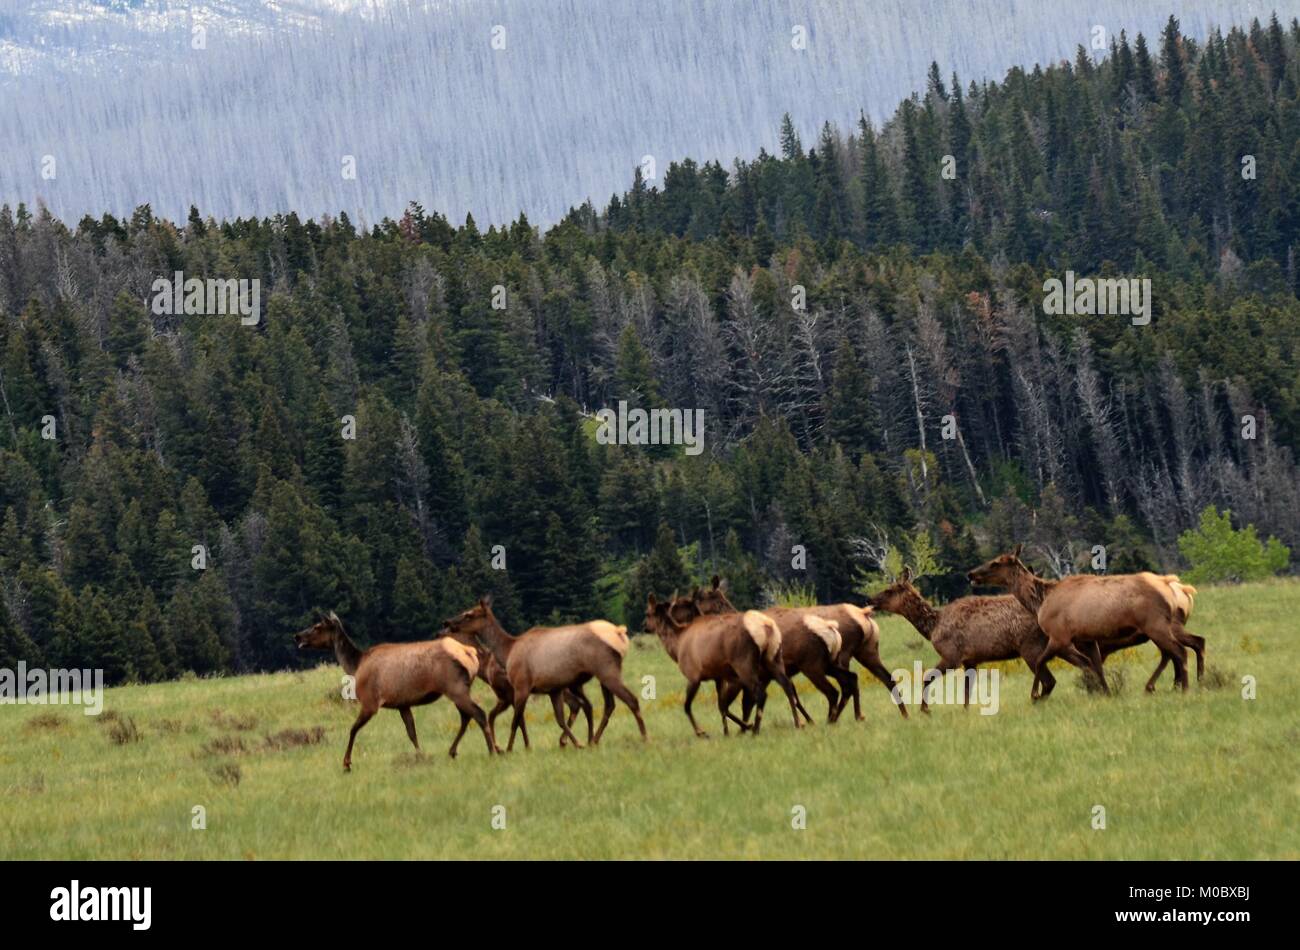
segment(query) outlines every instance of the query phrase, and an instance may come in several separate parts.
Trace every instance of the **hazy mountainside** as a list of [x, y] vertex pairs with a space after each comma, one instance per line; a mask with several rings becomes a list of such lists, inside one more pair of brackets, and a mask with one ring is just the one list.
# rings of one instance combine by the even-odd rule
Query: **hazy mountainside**
[[[295, 211], [304, 218], [345, 210], [364, 223], [397, 213], [412, 199], [460, 221], [471, 210], [480, 222], [511, 220], [522, 210], [536, 223], [551, 223], [588, 197], [601, 204], [649, 154], [660, 177], [672, 159], [722, 160], [775, 148], [778, 119], [787, 111], [807, 138], [825, 118], [849, 129], [862, 111], [877, 120], [924, 82], [927, 66], [937, 60], [967, 81], [999, 77], [1011, 65], [1072, 59], [1101, 26], [1106, 46], [1121, 31], [1155, 33], [1172, 12], [1190, 38], [1276, 10], [1284, 22], [1300, 11], [1296, 0], [1134, 3], [1098, 0], [1079, 13], [1063, 11], [1055, 0], [838, 0], [802, 5], [763, 0], [709, 4], [680, 0], [655, 4], [505, 0], [300, 0], [296, 3], [229, 0], [195, 6], [158, 0], [41, 0], [0, 14], [0, 202], [44, 203], [64, 220], [106, 211], [124, 215], [145, 202], [160, 214], [182, 219], [192, 204], [221, 218]], [[355, 179], [344, 178], [342, 156], [355, 156]], [[806, 26], [806, 48], [794, 49], [795, 27]], [[496, 25], [504, 27], [504, 50], [491, 45]], [[202, 28], [203, 49], [191, 49], [195, 27]]]

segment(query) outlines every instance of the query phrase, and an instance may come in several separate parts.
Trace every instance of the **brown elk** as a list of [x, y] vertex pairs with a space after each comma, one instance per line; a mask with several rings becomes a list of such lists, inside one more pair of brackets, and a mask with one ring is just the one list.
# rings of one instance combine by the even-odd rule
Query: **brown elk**
[[453, 759], [471, 718], [482, 729], [490, 755], [497, 751], [492, 728], [483, 711], [471, 698], [470, 687], [479, 667], [475, 652], [454, 641], [431, 641], [379, 644], [363, 651], [347, 636], [340, 618], [332, 611], [294, 636], [298, 649], [332, 650], [344, 671], [355, 679], [355, 690], [361, 709], [352, 727], [343, 763], [345, 771], [350, 771], [353, 746], [357, 733], [381, 708], [395, 708], [400, 713], [410, 740], [418, 751], [419, 745], [411, 707], [428, 704], [445, 695], [456, 705], [461, 717], [460, 728], [449, 750]]
[[[1197, 591], [1194, 586], [1181, 582], [1177, 575], [1155, 575], [1166, 584], [1170, 590], [1169, 603], [1179, 624], [1185, 625], [1190, 616]], [[1192, 649], [1196, 656], [1198, 682], [1203, 676], [1205, 639], [1184, 629], [1178, 633], [1178, 638], [1183, 645]], [[1126, 637], [1103, 644], [1100, 648], [1102, 659], [1116, 651], [1147, 642], [1149, 638], [1139, 633], [1133, 633]], [[1171, 655], [1161, 650], [1161, 660], [1144, 687], [1147, 692], [1155, 692], [1157, 680], [1170, 661]]]
[[[555, 717], [564, 737], [578, 749], [582, 746], [570, 730], [563, 713], [563, 696], [567, 690], [577, 694], [584, 683], [593, 678], [600, 682], [604, 705], [601, 722], [589, 742], [597, 745], [612, 714], [615, 696], [624, 702], [635, 716], [643, 741], [648, 737], [635, 695], [621, 682], [622, 664], [629, 645], [626, 628], [601, 620], [549, 628], [537, 626], [514, 638], [502, 628], [491, 609], [491, 597], [484, 597], [473, 607], [446, 621], [443, 634], [465, 643], [474, 643], [487, 649], [504, 670], [513, 692], [514, 713], [507, 750], [512, 749], [516, 731], [522, 729], [527, 699], [535, 692], [550, 696]], [[525, 749], [531, 746], [524, 730]]]
[[723, 691], [728, 681], [735, 681], [757, 707], [753, 733], [759, 732], [768, 682], [775, 678], [788, 698], [796, 728], [801, 728], [800, 713], [811, 719], [801, 705], [785, 670], [781, 655], [781, 633], [774, 620], [759, 611], [709, 616], [695, 614], [685, 623], [673, 617], [673, 601], [659, 601], [651, 593], [648, 598], [645, 619], [645, 631], [656, 634], [687, 680], [684, 710], [696, 735], [707, 739], [707, 734], [695, 721], [691, 708], [701, 683], [713, 681], [719, 693], [719, 708], [724, 717], [724, 729], [728, 716], [744, 730], [748, 725], [727, 714], [723, 699]]
[[[781, 655], [786, 674], [792, 679], [802, 672], [828, 700], [828, 723], [835, 723], [842, 709], [841, 692], [845, 700], [857, 690], [857, 675], [835, 663], [843, 648], [843, 638], [837, 621], [793, 612], [785, 612], [777, 622], [781, 633]], [[720, 578], [715, 575], [709, 589], [696, 588], [690, 598], [680, 598], [673, 601], [673, 617], [684, 622], [694, 615], [734, 614], [739, 613], [723, 591]], [[724, 732], [728, 717], [735, 721], [728, 711], [736, 695], [741, 692], [740, 682], [733, 680], [723, 684], [719, 691], [719, 705], [724, 717]], [[749, 714], [749, 699], [747, 695], [740, 725], [744, 730]], [[834, 679], [841, 691], [829, 682]]]
[[[487, 715], [494, 730], [497, 717], [506, 710], [514, 707], [514, 692], [504, 668], [487, 648], [476, 643], [470, 644], [477, 653], [479, 664], [478, 677], [492, 689], [497, 701]], [[562, 694], [569, 711], [568, 725], [571, 729], [580, 712], [585, 714], [589, 744], [594, 734], [592, 705], [579, 686]], [[527, 741], [526, 723], [521, 723], [520, 728]], [[561, 745], [567, 744], [567, 738], [561, 735]]]
[[[904, 719], [908, 718], [907, 710], [893, 678], [881, 660], [879, 650], [879, 628], [870, 615], [871, 607], [861, 608], [853, 604], [842, 603], [807, 607], [766, 607], [763, 613], [775, 620], [781, 629], [801, 618], [811, 616], [834, 622], [841, 639], [841, 647], [834, 665], [848, 671], [851, 661], [855, 659], [885, 686]], [[861, 722], [864, 718], [861, 711], [857, 677], [855, 673], [851, 679], [843, 682], [851, 688], [851, 698], [848, 692], [841, 694], [836, 717], [841, 715], [850, 698], [853, 702], [855, 718]], [[719, 591], [721, 583], [718, 577], [712, 578], [712, 591]], [[706, 591], [702, 602], [707, 606], [710, 592]]]
[[[1075, 640], [1103, 648], [1132, 645], [1137, 637], [1149, 639], [1174, 662], [1176, 687], [1187, 689], [1186, 644], [1202, 650], [1204, 641], [1186, 632], [1178, 618], [1176, 602], [1168, 582], [1152, 573], [1121, 575], [1073, 575], [1054, 582], [1036, 576], [1019, 560], [1020, 544], [1012, 552], [999, 556], [969, 572], [968, 577], [973, 584], [999, 586], [1008, 589], [1026, 609], [1034, 613], [1049, 643], [1035, 664], [1035, 688], [1049, 660], [1057, 655], [1089, 663], [1100, 681], [1103, 692], [1109, 692], [1098, 652], [1085, 656], [1075, 647]], [[1153, 688], [1154, 676], [1147, 688]]]
[[[867, 599], [875, 609], [903, 616], [934, 648], [941, 658], [934, 669], [940, 674], [959, 667], [970, 672], [983, 663], [1023, 658], [1032, 671], [1048, 640], [1039, 628], [1036, 616], [1024, 608], [1013, 595], [971, 596], [956, 599], [939, 610], [932, 606], [911, 582], [910, 571], [905, 569], [898, 581]], [[1049, 695], [1055, 687], [1055, 679], [1049, 669], [1044, 669], [1042, 695]], [[928, 711], [925, 693], [929, 690], [922, 690], [922, 711]], [[969, 689], [965, 701], [969, 705]]]

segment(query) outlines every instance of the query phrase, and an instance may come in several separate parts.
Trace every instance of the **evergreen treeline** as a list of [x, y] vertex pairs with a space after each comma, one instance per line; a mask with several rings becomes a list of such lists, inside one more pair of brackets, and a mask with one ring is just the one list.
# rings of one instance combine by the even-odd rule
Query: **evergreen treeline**
[[[1078, 570], [1104, 544], [1111, 570], [1179, 566], [1178, 537], [1211, 502], [1300, 551], [1300, 479], [1291, 454], [1300, 439], [1300, 318], [1294, 250], [1300, 239], [1300, 23], [1258, 25], [1194, 45], [1172, 19], [1155, 49], [1122, 36], [1102, 64], [1079, 60], [965, 90], [933, 69], [927, 94], [905, 101], [885, 128], [825, 133], [806, 151], [787, 120], [782, 154], [724, 168], [681, 162], [654, 188], [639, 178], [602, 213], [584, 205], [543, 235], [525, 219], [483, 232], [416, 207], [363, 233], [346, 219], [160, 220], [144, 205], [127, 220], [85, 218], [72, 230], [46, 213], [0, 208], [0, 663], [103, 666], [110, 680], [283, 666], [313, 608], [335, 608], [364, 639], [418, 638], [486, 591], [508, 626], [623, 612], [638, 629], [644, 596], [720, 571], [749, 604], [771, 583], [807, 584], [823, 599], [846, 599], [892, 547], [942, 566], [930, 583], [941, 597], [965, 591], [964, 571], [991, 551], [1023, 540], [1047, 570]], [[1044, 316], [1042, 281], [1066, 271], [1150, 277], [1155, 301], [1152, 325], [1134, 328], [1125, 317]], [[704, 409], [706, 452], [599, 445], [590, 412], [623, 399], [636, 406]], [[262, 320], [250, 328], [233, 316], [154, 315], [151, 285], [174, 274], [261, 279]]]

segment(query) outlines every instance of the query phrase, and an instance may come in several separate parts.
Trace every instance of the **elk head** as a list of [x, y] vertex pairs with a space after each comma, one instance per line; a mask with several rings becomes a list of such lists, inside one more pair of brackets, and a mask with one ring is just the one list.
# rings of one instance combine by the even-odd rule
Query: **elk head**
[[1017, 577], [1030, 572], [1019, 558], [1023, 545], [1018, 543], [1011, 552], [1000, 555], [968, 572], [968, 578], [973, 585], [1001, 587], [1005, 588], [1013, 586]]
[[314, 649], [327, 650], [333, 648], [336, 634], [343, 631], [342, 623], [333, 610], [324, 615], [314, 624], [295, 634], [294, 638], [298, 649]]
[[658, 601], [652, 592], [648, 597], [645, 615], [645, 631], [657, 635], [666, 643], [669, 639], [673, 639], [687, 626], [675, 619], [673, 608], [679, 603], [675, 597], [667, 601]]
[[912, 575], [909, 568], [905, 567], [897, 581], [874, 595], [867, 598], [866, 602], [870, 607], [890, 613], [900, 613], [902, 608], [909, 602], [923, 599], [921, 593], [911, 582]]
[[721, 578], [717, 575], [713, 575], [710, 589], [696, 587], [691, 598], [695, 612], [699, 615], [706, 615], [735, 612], [737, 610], [727, 597], [721, 586]]
[[474, 606], [445, 621], [440, 635], [449, 637], [471, 647], [479, 645], [481, 632], [495, 619], [491, 613], [491, 595], [485, 595]]

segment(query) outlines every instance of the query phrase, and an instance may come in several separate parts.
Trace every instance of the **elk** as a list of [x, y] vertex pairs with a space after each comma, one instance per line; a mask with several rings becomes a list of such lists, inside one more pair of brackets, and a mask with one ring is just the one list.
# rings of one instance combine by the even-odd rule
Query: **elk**
[[[971, 596], [956, 599], [940, 609], [934, 608], [911, 582], [910, 570], [905, 569], [897, 582], [867, 599], [873, 608], [903, 616], [934, 648], [941, 658], [934, 669], [940, 674], [959, 667], [970, 672], [983, 663], [1022, 658], [1032, 671], [1048, 640], [1039, 628], [1036, 616], [1024, 608], [1013, 595]], [[1055, 686], [1055, 679], [1050, 670], [1044, 669], [1042, 696], [1050, 695]], [[927, 713], [926, 691], [922, 690], [922, 711]], [[965, 701], [969, 706], [969, 689]]]
[[492, 728], [481, 708], [471, 698], [470, 687], [479, 667], [475, 652], [454, 641], [432, 641], [379, 644], [363, 651], [348, 637], [337, 614], [331, 611], [313, 625], [297, 633], [294, 638], [298, 649], [332, 650], [344, 671], [355, 679], [355, 690], [361, 709], [352, 727], [343, 762], [344, 771], [350, 771], [352, 751], [357, 733], [382, 707], [398, 709], [411, 742], [418, 751], [419, 745], [411, 707], [428, 704], [445, 694], [460, 711], [461, 725], [448, 753], [453, 759], [471, 718], [482, 730], [490, 755], [497, 751]]
[[[476, 605], [445, 622], [443, 635], [465, 643], [474, 643], [487, 649], [504, 671], [513, 692], [514, 712], [507, 752], [512, 749], [516, 731], [522, 729], [527, 699], [534, 693], [548, 694], [562, 735], [576, 748], [582, 748], [563, 716], [563, 696], [567, 690], [577, 694], [583, 684], [594, 677], [600, 683], [604, 703], [602, 719], [589, 743], [597, 745], [614, 710], [614, 697], [622, 700], [635, 716], [643, 741], [648, 738], [636, 696], [621, 682], [622, 664], [629, 645], [626, 628], [601, 620], [556, 627], [534, 627], [514, 638], [504, 630], [491, 610], [491, 597], [482, 597]], [[531, 747], [524, 729], [524, 746]]]
[[[1173, 590], [1162, 577], [1149, 573], [1122, 575], [1072, 575], [1053, 583], [1035, 575], [1019, 560], [1021, 544], [1011, 552], [999, 556], [967, 573], [973, 583], [1007, 588], [1035, 616], [1049, 643], [1036, 662], [1033, 695], [1048, 661], [1055, 655], [1088, 663], [1100, 681], [1103, 692], [1108, 692], [1099, 652], [1084, 656], [1074, 644], [1075, 640], [1103, 648], [1130, 645], [1148, 638], [1174, 662], [1176, 687], [1187, 689], [1186, 644], [1203, 649], [1203, 639], [1198, 647], [1179, 621]], [[1153, 689], [1154, 675], [1147, 688]]]
[[727, 681], [735, 681], [755, 703], [757, 712], [752, 728], [731, 716], [744, 730], [750, 727], [756, 735], [760, 729], [767, 682], [774, 678], [786, 693], [796, 728], [801, 728], [800, 711], [811, 720], [799, 702], [781, 659], [781, 632], [774, 620], [759, 611], [708, 616], [694, 615], [685, 623], [674, 618], [672, 601], [659, 601], [650, 593], [645, 614], [645, 629], [658, 637], [687, 680], [684, 711], [697, 737], [708, 738], [707, 734], [695, 721], [691, 707], [700, 686], [705, 681], [713, 681], [719, 693], [719, 708], [724, 717], [724, 729], [728, 716], [723, 701], [723, 691]]
[[[787, 612], [777, 621], [781, 634], [781, 655], [786, 674], [792, 678], [802, 672], [828, 700], [828, 724], [837, 721], [841, 709], [840, 694], [828, 679], [834, 679], [846, 698], [857, 690], [857, 674], [835, 664], [844, 644], [838, 622], [811, 615]], [[687, 620], [694, 615], [734, 614], [738, 612], [722, 590], [720, 578], [715, 575], [709, 589], [696, 588], [690, 597], [673, 600], [673, 616], [679, 620]], [[728, 717], [740, 724], [743, 731], [747, 726], [749, 700], [746, 696], [742, 720], [736, 721], [727, 711], [741, 689], [740, 683], [733, 680], [723, 684], [718, 694], [725, 730]]]
[[[1170, 604], [1179, 623], [1185, 625], [1189, 619], [1197, 589], [1193, 586], [1181, 582], [1177, 575], [1156, 575], [1170, 588]], [[1196, 656], [1198, 681], [1202, 678], [1204, 670], [1204, 657], [1205, 639], [1184, 629], [1179, 635], [1180, 642], [1192, 649]], [[1102, 645], [1100, 652], [1103, 658], [1116, 651], [1147, 642], [1148, 638], [1140, 633], [1134, 633], [1125, 638]], [[1161, 660], [1144, 687], [1147, 692], [1154, 692], [1159, 677], [1170, 660], [1170, 655], [1161, 650]]]
[[[487, 715], [494, 730], [497, 717], [506, 710], [514, 707], [514, 692], [504, 668], [486, 648], [475, 643], [471, 644], [477, 653], [479, 664], [478, 677], [492, 689], [497, 701]], [[591, 704], [580, 687], [563, 692], [563, 699], [569, 710], [568, 726], [572, 729], [573, 724], [580, 712], [585, 714], [589, 744], [593, 737], [593, 712]], [[521, 723], [521, 730], [527, 742], [526, 723]], [[566, 744], [567, 738], [561, 736], [561, 745]]]

